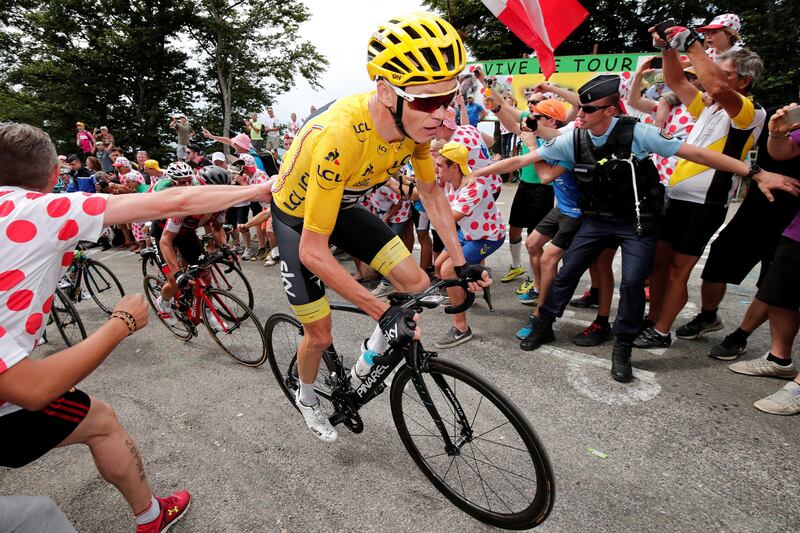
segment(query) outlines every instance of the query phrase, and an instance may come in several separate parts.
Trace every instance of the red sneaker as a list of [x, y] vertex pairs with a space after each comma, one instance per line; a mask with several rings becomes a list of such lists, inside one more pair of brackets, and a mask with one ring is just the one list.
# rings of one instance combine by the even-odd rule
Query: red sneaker
[[160, 533], [168, 530], [183, 517], [189, 507], [191, 498], [190, 494], [186, 491], [180, 491], [163, 499], [156, 497], [160, 507], [160, 514], [158, 518], [150, 523], [137, 526], [136, 533]]

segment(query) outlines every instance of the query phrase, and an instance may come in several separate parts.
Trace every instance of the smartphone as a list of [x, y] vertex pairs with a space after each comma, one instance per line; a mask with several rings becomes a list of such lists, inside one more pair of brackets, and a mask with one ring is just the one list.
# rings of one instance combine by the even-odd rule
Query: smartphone
[[800, 123], [800, 106], [791, 109], [784, 115], [783, 119], [786, 124]]
[[663, 67], [663, 61], [662, 57], [653, 57], [650, 62], [650, 68], [653, 69], [662, 69]]
[[486, 83], [487, 87], [493, 87], [493, 86], [495, 82], [495, 78], [491, 77], [490, 77], [486, 79]]
[[529, 115], [525, 120], [525, 124], [528, 129], [533, 132], [535, 132], [538, 128], [538, 120], [534, 117]]
[[659, 36], [662, 40], [667, 40], [666, 31], [669, 28], [676, 26], [674, 19], [669, 19], [665, 21], [658, 24], [654, 27], [655, 31]]

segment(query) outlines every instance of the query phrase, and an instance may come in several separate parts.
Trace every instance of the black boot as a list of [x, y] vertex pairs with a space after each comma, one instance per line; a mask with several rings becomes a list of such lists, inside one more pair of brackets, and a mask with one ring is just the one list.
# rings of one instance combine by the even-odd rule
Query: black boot
[[633, 377], [631, 363], [631, 356], [632, 346], [629, 344], [624, 344], [617, 342], [614, 346], [612, 356], [611, 378], [619, 382], [626, 383], [632, 381]]
[[537, 349], [543, 344], [553, 342], [555, 339], [554, 333], [552, 327], [552, 322], [543, 320], [539, 320], [535, 325], [533, 330], [526, 338], [522, 340], [520, 346], [522, 350], [529, 351]]

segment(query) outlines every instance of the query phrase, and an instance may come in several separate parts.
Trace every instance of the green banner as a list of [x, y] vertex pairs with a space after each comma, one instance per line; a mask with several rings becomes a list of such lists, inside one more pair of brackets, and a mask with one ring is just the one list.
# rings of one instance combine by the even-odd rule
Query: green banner
[[[645, 54], [635, 53], [633, 54], [610, 54], [555, 57], [557, 73], [582, 73], [635, 71], [639, 58], [643, 56], [650, 57], [656, 53]], [[481, 65], [485, 75], [497, 76], [537, 75], [541, 73], [538, 59], [518, 59], [481, 61], [470, 63], [468, 68], [472, 70], [474, 66]]]

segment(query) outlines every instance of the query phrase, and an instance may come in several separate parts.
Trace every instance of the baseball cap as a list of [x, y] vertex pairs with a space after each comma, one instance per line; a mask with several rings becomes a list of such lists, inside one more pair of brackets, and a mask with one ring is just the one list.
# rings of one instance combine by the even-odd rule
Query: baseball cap
[[728, 13], [714, 17], [710, 23], [697, 29], [698, 32], [706, 32], [711, 30], [720, 29], [727, 27], [738, 33], [740, 31], [741, 25], [739, 17], [736, 14]]
[[241, 154], [240, 159], [244, 164], [245, 167], [253, 168], [257, 166], [255, 160], [253, 156], [249, 154]]
[[457, 164], [464, 175], [468, 175], [471, 173], [471, 169], [467, 163], [469, 151], [465, 145], [452, 141], [447, 143], [439, 150], [439, 154], [449, 160]]
[[117, 167], [123, 167], [121, 166], [129, 167], [131, 166], [130, 162], [127, 158], [123, 157], [118, 157], [112, 165], [112, 166]]
[[244, 151], [249, 151], [252, 145], [250, 137], [247, 134], [241, 133], [231, 139], [232, 144], [240, 146], [246, 149]]
[[535, 108], [537, 112], [548, 117], [553, 118], [561, 122], [565, 121], [567, 113], [565, 107], [562, 102], [552, 99], [547, 99], [536, 104]]
[[443, 123], [444, 126], [449, 129], [453, 129], [453, 130], [457, 128], [456, 117], [456, 111], [454, 107], [450, 106], [447, 109]]
[[221, 152], [214, 152], [211, 157], [212, 162], [221, 161], [226, 161], [225, 155]]
[[149, 159], [144, 162], [144, 167], [153, 169], [161, 173], [161, 169], [157, 160], [151, 159]]
[[660, 83], [665, 83], [665, 80], [663, 72], [659, 72], [655, 74], [653, 79], [653, 83], [659, 84]]

